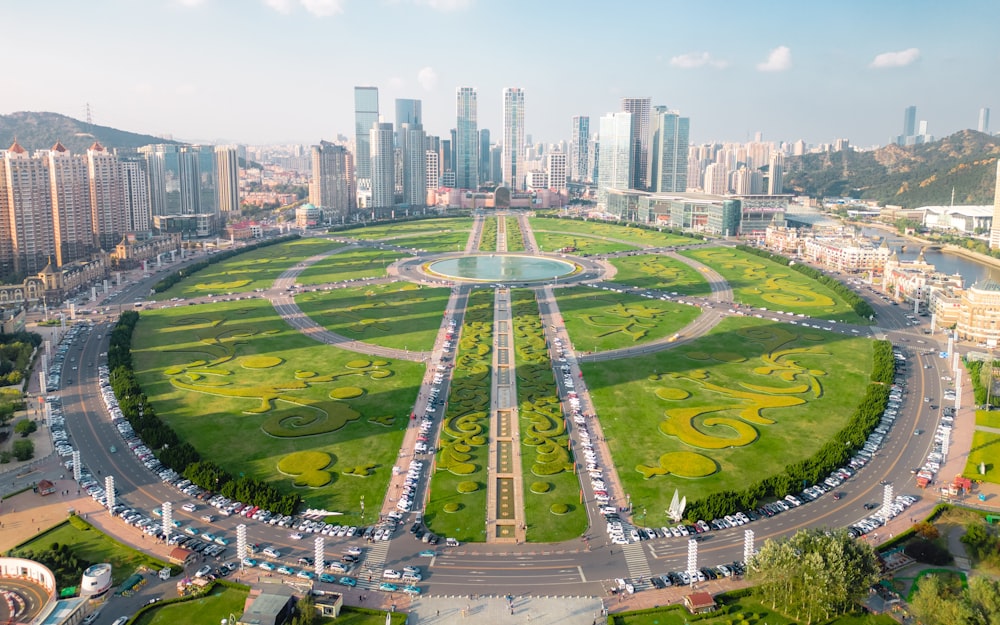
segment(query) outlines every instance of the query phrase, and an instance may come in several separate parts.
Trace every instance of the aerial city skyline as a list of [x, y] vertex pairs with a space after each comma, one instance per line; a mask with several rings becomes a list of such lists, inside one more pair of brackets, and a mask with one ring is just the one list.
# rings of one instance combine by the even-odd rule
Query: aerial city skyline
[[[532, 20], [519, 19], [529, 5], [469, 0], [398, 0], [379, 2], [271, 0], [241, 4], [225, 0], [162, 0], [137, 6], [100, 2], [83, 7], [63, 1], [55, 19], [28, 4], [0, 8], [14, 47], [32, 47], [38, 24], [45, 24], [49, 54], [33, 55], [7, 68], [3, 112], [47, 109], [83, 119], [88, 103], [96, 123], [197, 143], [310, 143], [352, 133], [355, 85], [378, 86], [385, 101], [420, 99], [424, 104], [421, 123], [427, 135], [445, 136], [454, 126], [454, 89], [468, 85], [478, 91], [478, 128], [496, 131], [504, 121], [504, 88], [521, 88], [526, 111], [523, 133], [547, 144], [570, 140], [569, 121], [575, 116], [598, 117], [616, 110], [622, 98], [646, 97], [691, 119], [691, 142], [748, 141], [758, 132], [768, 141], [830, 143], [845, 137], [855, 146], [885, 145], [900, 135], [898, 111], [915, 104], [926, 123], [924, 134], [940, 137], [978, 125], [979, 110], [997, 102], [998, 85], [981, 78], [1000, 73], [1000, 60], [989, 42], [988, 20], [968, 20], [963, 16], [990, 13], [990, 3], [972, 0], [945, 7], [928, 2], [869, 5], [852, 1], [833, 8], [810, 7], [776, 19], [735, 3], [727, 8], [727, 20], [715, 20], [679, 2], [636, 2], [632, 13], [645, 15], [641, 23], [597, 19], [601, 4], [589, 2], [531, 7]], [[144, 46], [144, 24], [156, 23], [158, 37], [189, 42], [169, 54], [117, 55], [77, 75], [66, 72], [59, 58], [99, 41], [116, 41], [116, 47]], [[460, 45], [461, 38], [429, 36], [429, 32], [477, 33], [516, 32], [517, 45], [505, 46], [501, 63], [492, 44]], [[365, 44], [366, 24], [378, 24], [385, 37], [374, 47]], [[665, 42], [652, 25], [666, 21], [684, 24]], [[628, 52], [617, 52], [616, 40], [629, 40]], [[939, 36], [962, 31], [962, 37]], [[230, 28], [213, 29], [221, 21]], [[392, 110], [381, 113], [390, 122]]]

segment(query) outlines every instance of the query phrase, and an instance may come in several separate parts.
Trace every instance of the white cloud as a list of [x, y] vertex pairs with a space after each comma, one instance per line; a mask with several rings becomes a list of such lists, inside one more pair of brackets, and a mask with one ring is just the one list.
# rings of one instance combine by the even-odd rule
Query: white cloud
[[879, 69], [887, 68], [904, 67], [916, 62], [920, 56], [920, 52], [918, 48], [910, 48], [905, 50], [888, 52], [882, 53], [877, 55], [870, 64], [869, 67]]
[[290, 14], [295, 4], [295, 0], [263, 0], [263, 3], [270, 8], [282, 14]]
[[404, 86], [405, 82], [402, 78], [397, 76], [393, 76], [388, 79], [388, 87], [392, 90], [399, 90]]
[[472, 5], [472, 0], [413, 0], [415, 4], [425, 6], [438, 11], [447, 12], [451, 11], [464, 10]]
[[715, 59], [707, 52], [691, 52], [671, 57], [670, 62], [672, 66], [684, 69], [693, 69], [703, 67], [711, 67], [717, 69], [721, 69], [728, 66], [728, 62], [720, 59]]
[[196, 7], [205, 3], [206, 0], [175, 0], [176, 3], [187, 7]]
[[436, 72], [432, 67], [428, 66], [419, 70], [417, 76], [417, 80], [425, 91], [432, 91], [436, 85], [438, 77]]
[[789, 47], [785, 46], [779, 46], [770, 52], [766, 61], [759, 63], [756, 67], [758, 71], [767, 72], [779, 72], [788, 70], [791, 66], [791, 51]]
[[319, 17], [326, 17], [335, 15], [343, 12], [343, 8], [344, 0], [300, 0], [303, 7], [310, 13]]

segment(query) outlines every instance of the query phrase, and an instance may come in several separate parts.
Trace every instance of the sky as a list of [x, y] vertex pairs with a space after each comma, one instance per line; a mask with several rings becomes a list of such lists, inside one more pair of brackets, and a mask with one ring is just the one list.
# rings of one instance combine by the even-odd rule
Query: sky
[[825, 143], [843, 137], [860, 146], [882, 145], [901, 132], [904, 107], [916, 104], [918, 120], [927, 120], [930, 133], [939, 137], [976, 126], [980, 107], [993, 107], [993, 131], [1000, 130], [1000, 39], [995, 35], [999, 4], [993, 0], [810, 0], [777, 4], [720, 0], [85, 0], [0, 0], [0, 17], [7, 59], [0, 71], [0, 112], [52, 111], [83, 119], [89, 106], [94, 123], [186, 141], [256, 144], [311, 143], [353, 133], [353, 86], [378, 86], [383, 120], [394, 122], [395, 98], [421, 98], [427, 134], [446, 136], [455, 125], [455, 90], [461, 86], [477, 87], [479, 129], [488, 128], [495, 143], [501, 136], [503, 87], [525, 89], [525, 128], [535, 142], [569, 141], [572, 116], [589, 115], [594, 133], [600, 116], [619, 110], [622, 97], [647, 97], [690, 118], [690, 143], [749, 140], [759, 131], [765, 140]]

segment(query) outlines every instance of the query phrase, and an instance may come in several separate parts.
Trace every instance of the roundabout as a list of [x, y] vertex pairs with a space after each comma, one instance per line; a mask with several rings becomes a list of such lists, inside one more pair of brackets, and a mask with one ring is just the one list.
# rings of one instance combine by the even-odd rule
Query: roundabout
[[555, 279], [579, 273], [583, 268], [578, 264], [562, 260], [537, 256], [498, 254], [472, 254], [440, 259], [426, 263], [422, 267], [425, 272], [437, 277], [444, 277], [461, 282], [534, 282]]

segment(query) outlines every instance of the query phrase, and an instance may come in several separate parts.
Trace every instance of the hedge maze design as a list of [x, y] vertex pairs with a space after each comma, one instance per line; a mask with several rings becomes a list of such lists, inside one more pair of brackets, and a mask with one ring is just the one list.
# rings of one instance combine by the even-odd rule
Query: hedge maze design
[[293, 485], [317, 488], [327, 485], [332, 479], [331, 473], [325, 470], [333, 463], [330, 454], [319, 451], [298, 451], [285, 456], [277, 464], [278, 471], [286, 475], [293, 476]]
[[358, 294], [367, 300], [361, 303], [339, 306], [321, 293], [309, 293], [296, 297], [297, 302], [301, 304], [317, 301], [331, 302], [332, 306], [325, 308], [323, 312], [309, 312], [310, 316], [326, 327], [335, 327], [337, 332], [358, 340], [390, 334], [400, 329], [391, 320], [410, 318], [415, 312], [415, 307], [428, 301], [429, 298], [415, 294], [422, 287], [409, 283], [394, 283], [386, 285], [378, 285], [367, 288], [363, 293]]
[[[327, 394], [327, 400], [306, 396], [305, 392], [320, 384], [329, 384], [361, 378], [376, 380], [394, 375], [387, 360], [354, 360], [346, 363], [344, 370], [322, 374], [314, 371], [283, 372], [284, 359], [273, 356], [251, 354], [240, 357], [240, 351], [250, 346], [254, 336], [261, 334], [251, 325], [231, 325], [225, 316], [213, 317], [192, 317], [179, 319], [173, 325], [177, 327], [205, 324], [208, 328], [193, 331], [200, 344], [197, 348], [164, 351], [195, 356], [194, 361], [165, 368], [163, 372], [177, 389], [239, 399], [256, 400], [257, 406], [241, 410], [245, 414], [263, 414], [268, 416], [260, 426], [264, 432], [279, 439], [323, 434], [335, 431], [360, 418], [362, 414], [352, 406], [349, 400], [364, 397], [364, 389], [353, 384], [333, 388]], [[239, 384], [239, 375], [230, 365], [252, 370], [275, 369], [266, 382], [255, 385]], [[373, 416], [368, 419], [382, 425], [391, 425], [394, 416]], [[293, 405], [285, 408], [277, 408], [277, 402]]]
[[442, 428], [441, 449], [437, 457], [437, 469], [459, 475], [466, 476], [482, 471], [485, 465], [480, 457], [487, 445], [490, 402], [489, 392], [490, 384], [493, 314], [493, 293], [489, 290], [475, 290], [469, 297], [469, 302], [464, 320], [455, 368]]
[[765, 263], [744, 254], [728, 249], [714, 248], [694, 251], [689, 254], [710, 265], [716, 265], [726, 270], [741, 271], [743, 279], [752, 285], [733, 289], [739, 295], [750, 295], [757, 296], [773, 305], [785, 308], [833, 308], [837, 302], [827, 295], [813, 291], [812, 281], [798, 273], [774, 263]]
[[660, 319], [669, 314], [666, 310], [651, 307], [641, 303], [624, 304], [611, 298], [595, 295], [590, 297], [611, 305], [599, 313], [581, 315], [582, 322], [600, 329], [596, 336], [600, 338], [619, 333], [629, 336], [634, 341], [639, 341], [647, 336], [649, 331], [657, 326]]
[[[693, 392], [674, 383], [693, 389], [699, 398], [720, 397], [719, 401], [703, 405], [668, 408], [659, 426], [660, 432], [698, 450], [718, 450], [749, 445], [759, 438], [758, 426], [775, 424], [775, 420], [763, 414], [764, 409], [778, 410], [804, 404], [811, 398], [818, 399], [824, 392], [820, 380], [826, 371], [805, 367], [795, 359], [802, 355], [830, 355], [822, 346], [793, 346], [798, 340], [819, 341], [824, 337], [809, 333], [795, 333], [777, 325], [741, 328], [738, 333], [745, 342], [761, 346], [763, 354], [758, 357], [761, 364], [752, 369], [753, 374], [777, 379], [790, 385], [766, 385], [740, 381], [737, 389], [712, 382], [712, 374], [706, 369], [697, 368], [685, 373], [676, 372], [650, 376], [651, 381], [672, 381], [671, 385], [660, 385], [654, 392], [658, 398], [667, 402], [681, 401], [689, 398]], [[663, 454], [654, 464], [640, 464], [635, 468], [646, 478], [669, 474], [692, 478], [705, 477], [719, 470], [716, 461], [703, 453], [686, 451]], [[727, 364], [747, 362], [743, 355], [727, 352], [711, 354], [693, 350], [683, 354], [687, 358], [698, 363], [714, 362]]]

